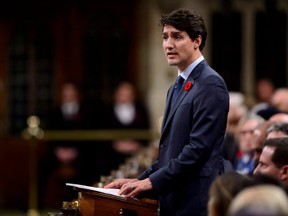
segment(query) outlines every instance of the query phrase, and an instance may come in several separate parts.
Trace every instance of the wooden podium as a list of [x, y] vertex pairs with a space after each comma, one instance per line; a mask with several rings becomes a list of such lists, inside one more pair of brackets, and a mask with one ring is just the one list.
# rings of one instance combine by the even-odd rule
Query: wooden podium
[[79, 192], [79, 200], [80, 216], [116, 216], [120, 215], [125, 216], [158, 216], [158, 208], [159, 206], [157, 200], [143, 199], [138, 199], [128, 198], [102, 193], [100, 192], [87, 190], [78, 188], [73, 188]]

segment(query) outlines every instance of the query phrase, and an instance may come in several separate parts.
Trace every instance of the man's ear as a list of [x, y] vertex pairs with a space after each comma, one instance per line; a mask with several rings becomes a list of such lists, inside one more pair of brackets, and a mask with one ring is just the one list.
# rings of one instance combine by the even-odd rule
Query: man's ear
[[285, 165], [281, 167], [280, 175], [280, 179], [283, 181], [287, 181], [288, 179], [288, 165]]
[[200, 34], [194, 41], [194, 49], [200, 48], [198, 47], [201, 45], [202, 41], [202, 37]]

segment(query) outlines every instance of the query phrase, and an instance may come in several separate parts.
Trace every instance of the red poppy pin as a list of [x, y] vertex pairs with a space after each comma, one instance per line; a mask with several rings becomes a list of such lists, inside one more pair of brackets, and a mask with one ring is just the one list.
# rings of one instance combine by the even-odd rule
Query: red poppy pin
[[191, 86], [192, 88], [192, 83], [193, 82], [189, 81], [185, 84], [184, 89], [186, 91], [190, 90]]

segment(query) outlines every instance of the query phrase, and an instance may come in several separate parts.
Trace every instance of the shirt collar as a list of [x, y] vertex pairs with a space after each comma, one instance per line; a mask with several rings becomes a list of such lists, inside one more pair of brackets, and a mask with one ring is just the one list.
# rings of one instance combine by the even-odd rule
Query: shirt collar
[[181, 72], [178, 68], [178, 75], [180, 75], [186, 80], [195, 67], [203, 60], [204, 60], [204, 56], [201, 56], [197, 59], [187, 67], [186, 67], [184, 71]]

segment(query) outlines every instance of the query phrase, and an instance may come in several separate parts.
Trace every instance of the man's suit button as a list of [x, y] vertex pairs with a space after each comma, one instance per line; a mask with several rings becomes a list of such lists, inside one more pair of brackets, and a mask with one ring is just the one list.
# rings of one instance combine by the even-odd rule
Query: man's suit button
[[161, 149], [165, 147], [164, 146], [162, 143], [160, 146]]

